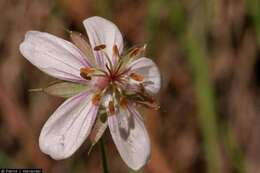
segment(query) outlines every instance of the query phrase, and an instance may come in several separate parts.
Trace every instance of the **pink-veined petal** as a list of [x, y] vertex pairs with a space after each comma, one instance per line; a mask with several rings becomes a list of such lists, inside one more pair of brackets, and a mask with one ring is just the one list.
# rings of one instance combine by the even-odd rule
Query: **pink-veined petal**
[[56, 78], [69, 81], [78, 82], [85, 81], [80, 75], [80, 71], [79, 73], [80, 68], [89, 66], [84, 57], [84, 56], [76, 46], [71, 43], [67, 41], [50, 34], [42, 32], [34, 31], [28, 31], [25, 36], [24, 41], [20, 45], [20, 51], [24, 57], [34, 65], [44, 72]]
[[81, 145], [85, 140], [90, 133], [92, 127], [95, 121], [96, 115], [99, 107], [92, 104], [92, 99], [93, 95], [89, 93], [81, 93], [70, 98], [63, 103], [51, 116], [44, 125], [42, 129], [40, 134], [39, 141], [40, 148], [42, 152], [51, 156], [52, 158], [57, 160], [64, 159], [72, 155]]
[[134, 170], [138, 170], [142, 167], [149, 161], [151, 153], [151, 147], [150, 140], [143, 122], [140, 118], [141, 117], [134, 107], [130, 106], [128, 110], [127, 108], [123, 111], [122, 109], [117, 115], [109, 116], [108, 119], [108, 123], [111, 134], [118, 151], [120, 155], [124, 161], [130, 168]]
[[156, 94], [159, 90], [161, 86], [161, 80], [160, 73], [157, 66], [156, 65], [152, 60], [144, 57], [143, 57], [134, 61], [127, 66], [131, 68], [130, 73], [135, 72], [143, 76], [144, 77], [144, 81], [143, 81], [145, 89], [149, 91], [154, 94]]
[[[92, 49], [97, 46], [103, 44], [107, 45], [106, 46], [105, 50], [112, 63], [115, 63], [115, 59], [113, 57], [113, 45], [117, 45], [120, 54], [122, 53], [123, 49], [123, 39], [121, 34], [119, 30], [116, 25], [109, 21], [101, 17], [95, 16], [93, 17], [87, 18], [87, 19], [83, 21], [83, 23], [87, 32], [90, 43], [92, 47]], [[107, 62], [108, 64], [107, 59], [104, 54], [100, 51], [94, 51], [99, 66], [103, 67]]]

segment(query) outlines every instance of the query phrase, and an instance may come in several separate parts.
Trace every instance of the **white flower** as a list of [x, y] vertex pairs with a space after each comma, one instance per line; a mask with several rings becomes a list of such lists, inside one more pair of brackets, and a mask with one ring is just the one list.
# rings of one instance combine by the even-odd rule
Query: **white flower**
[[66, 97], [70, 97], [52, 114], [43, 127], [39, 139], [39, 143], [41, 151], [49, 155], [54, 159], [64, 159], [72, 155], [81, 145], [86, 139], [90, 135], [93, 145], [99, 140], [108, 125], [113, 139], [118, 150], [122, 158], [130, 168], [137, 170], [144, 166], [150, 158], [151, 150], [150, 140], [144, 125], [142, 117], [136, 109], [137, 104], [155, 108], [157, 107], [152, 96], [157, 93], [160, 88], [160, 75], [158, 69], [153, 61], [147, 58], [141, 56], [146, 46], [133, 48], [127, 53], [123, 55], [123, 39], [121, 33], [115, 25], [106, 19], [99, 17], [92, 17], [87, 19], [83, 23], [87, 32], [90, 44], [87, 43], [81, 34], [73, 32], [69, 33], [74, 44], [50, 34], [36, 31], [30, 31], [26, 33], [25, 39], [20, 46], [20, 50], [24, 57], [41, 70], [46, 73], [54, 77], [67, 82], [63, 82], [52, 85], [43, 90], [48, 93]]

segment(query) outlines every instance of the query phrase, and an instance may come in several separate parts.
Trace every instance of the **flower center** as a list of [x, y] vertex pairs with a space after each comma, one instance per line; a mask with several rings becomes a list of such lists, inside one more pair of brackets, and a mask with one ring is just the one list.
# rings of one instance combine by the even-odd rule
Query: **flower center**
[[107, 66], [107, 71], [106, 71], [100, 69], [85, 67], [80, 69], [80, 76], [90, 82], [91, 86], [100, 91], [102, 91], [102, 90], [115, 87], [116, 89], [118, 83], [122, 83], [121, 77], [126, 73], [122, 72], [118, 72], [120, 71], [118, 69], [114, 69]]
[[107, 77], [103, 76], [98, 76], [100, 77], [94, 77], [92, 81], [93, 86], [99, 89], [100, 90], [104, 90], [107, 86], [108, 88], [109, 83], [109, 79]]
[[[84, 67], [80, 69], [80, 73], [81, 77], [89, 81], [93, 91], [98, 93], [93, 97], [92, 102], [96, 105], [102, 102], [107, 109], [107, 110], [111, 115], [115, 113], [118, 109], [118, 107], [122, 108], [126, 108], [127, 100], [130, 100], [136, 103], [146, 106], [150, 108], [158, 109], [158, 106], [155, 101], [145, 89], [146, 82], [143, 75], [131, 69], [132, 68], [127, 65], [132, 62], [135, 57], [142, 52], [144, 48], [136, 48], [131, 50], [126, 56], [122, 57], [119, 55], [119, 51], [116, 45], [113, 46], [113, 54], [110, 58], [107, 53], [103, 51], [107, 46], [103, 44], [94, 48], [94, 51], [100, 51], [104, 56], [107, 60], [105, 65], [100, 68], [96, 67], [95, 68], [89, 67]], [[111, 97], [107, 104], [104, 98], [110, 94]]]

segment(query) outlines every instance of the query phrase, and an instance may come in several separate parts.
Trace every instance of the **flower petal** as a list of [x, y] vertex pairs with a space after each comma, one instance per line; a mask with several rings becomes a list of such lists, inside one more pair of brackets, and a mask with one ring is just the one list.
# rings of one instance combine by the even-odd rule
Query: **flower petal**
[[89, 93], [81, 93], [65, 101], [53, 114], [47, 121], [43, 127], [39, 139], [39, 143], [41, 151], [49, 155], [54, 159], [58, 160], [60, 159], [64, 159], [72, 155], [81, 145], [90, 133], [92, 127], [95, 121], [96, 115], [98, 110], [98, 106], [94, 106], [91, 102], [93, 95]]
[[160, 73], [157, 66], [156, 65], [152, 60], [144, 57], [141, 58], [136, 60], [129, 64], [128, 68], [129, 67], [131, 68], [130, 73], [134, 71], [135, 72], [143, 76], [144, 77], [144, 81], [143, 81], [145, 89], [149, 91], [154, 94], [156, 94], [159, 90], [161, 86], [161, 80]]
[[42, 32], [34, 31], [28, 31], [25, 36], [24, 41], [20, 45], [20, 51], [24, 57], [28, 60], [34, 65], [44, 72], [56, 78], [76, 82], [84, 81], [79, 72], [80, 68], [88, 66], [88, 64], [84, 58], [84, 56], [76, 46], [71, 43], [67, 41], [50, 34]]
[[117, 115], [109, 116], [108, 119], [108, 123], [112, 137], [117, 148], [122, 158], [127, 165], [134, 170], [138, 170], [142, 167], [149, 161], [151, 152], [150, 140], [143, 122], [140, 118], [141, 117], [132, 105], [129, 109], [124, 110], [120, 110], [120, 111]]
[[[123, 39], [121, 34], [119, 30], [116, 25], [109, 21], [103, 18], [96, 16], [88, 18], [87, 19], [83, 21], [83, 23], [87, 32], [90, 43], [92, 47], [92, 49], [97, 46], [104, 44], [106, 45], [105, 51], [112, 62], [113, 63], [115, 63], [115, 59], [113, 57], [113, 45], [117, 45], [120, 54], [122, 53], [123, 49]], [[107, 62], [108, 64], [107, 59], [103, 53], [99, 51], [94, 51], [95, 55], [97, 59], [99, 66], [103, 67]]]

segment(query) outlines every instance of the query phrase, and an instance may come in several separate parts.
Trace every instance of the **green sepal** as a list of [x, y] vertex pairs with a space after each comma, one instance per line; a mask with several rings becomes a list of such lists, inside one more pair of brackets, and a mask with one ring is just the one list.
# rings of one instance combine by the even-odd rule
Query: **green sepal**
[[46, 87], [42, 89], [42, 91], [48, 94], [60, 97], [68, 98], [77, 94], [83, 91], [88, 89], [88, 86], [86, 85], [76, 83], [68, 82], [55, 82]]
[[91, 146], [88, 152], [88, 154], [89, 154], [94, 146], [100, 139], [104, 133], [108, 125], [107, 122], [107, 114], [105, 113], [99, 113], [93, 128], [91, 132], [90, 138], [91, 144]]
[[70, 31], [70, 37], [72, 41], [81, 51], [85, 56], [85, 57], [90, 64], [94, 66], [96, 66], [96, 62], [95, 57], [94, 55], [91, 47], [87, 41], [87, 40], [81, 33], [73, 31]]

